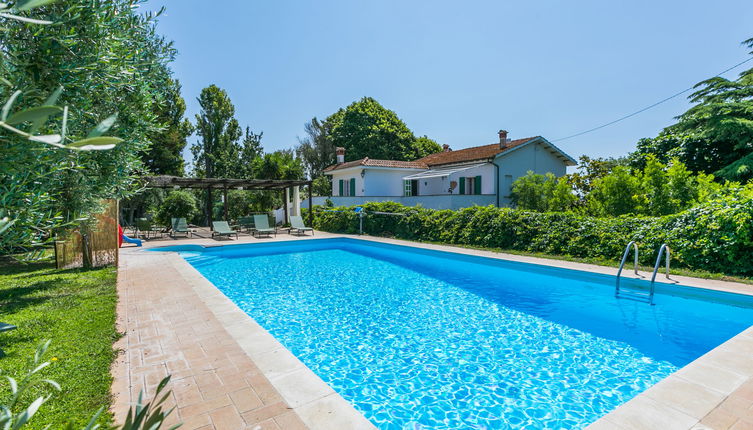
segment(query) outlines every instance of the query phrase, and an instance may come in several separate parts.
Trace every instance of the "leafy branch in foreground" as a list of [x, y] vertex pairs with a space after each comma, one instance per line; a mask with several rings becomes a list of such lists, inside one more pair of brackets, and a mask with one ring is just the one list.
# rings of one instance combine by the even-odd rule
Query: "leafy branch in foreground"
[[[68, 106], [60, 107], [54, 105], [64, 88], [60, 87], [51, 94], [43, 105], [29, 108], [10, 114], [11, 109], [22, 92], [18, 89], [9, 97], [0, 112], [0, 127], [27, 139], [33, 141], [43, 143], [57, 147], [75, 150], [105, 150], [114, 148], [116, 144], [123, 140], [119, 138], [103, 136], [115, 123], [118, 115], [112, 115], [100, 123], [83, 139], [66, 144], [66, 138], [68, 118]], [[62, 113], [62, 120], [59, 134], [51, 134], [41, 135], [36, 132], [52, 117]], [[18, 128], [22, 123], [30, 123], [29, 131], [24, 131]]]
[[27, 424], [43, 404], [51, 398], [51, 394], [38, 397], [27, 406], [23, 405], [22, 397], [29, 389], [44, 382], [55, 389], [60, 392], [60, 387], [56, 382], [45, 379], [40, 379], [39, 374], [44, 368], [50, 365], [50, 362], [42, 362], [42, 358], [50, 344], [49, 340], [38, 346], [36, 351], [32, 363], [33, 368], [19, 381], [12, 377], [6, 375], [5, 377], [9, 384], [11, 395], [9, 399], [3, 401], [0, 407], [0, 428], [7, 429], [17, 429]]

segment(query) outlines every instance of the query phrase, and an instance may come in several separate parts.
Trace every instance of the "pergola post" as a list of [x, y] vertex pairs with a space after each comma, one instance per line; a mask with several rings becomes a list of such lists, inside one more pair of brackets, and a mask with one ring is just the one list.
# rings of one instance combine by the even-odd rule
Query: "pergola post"
[[308, 182], [308, 206], [309, 210], [308, 217], [308, 224], [309, 226], [313, 226], [313, 203], [312, 205], [313, 197], [312, 199], [313, 193], [313, 189], [312, 191], [313, 185], [312, 187], [313, 183], [312, 181]]
[[300, 187], [299, 185], [295, 185], [294, 187], [293, 185], [293, 200], [292, 215], [299, 216], [301, 215], [300, 210]]
[[224, 188], [223, 186], [223, 200], [224, 208], [223, 206], [224, 212], [224, 217], [225, 221], [229, 221], [228, 214], [228, 190], [226, 185]]
[[206, 203], [207, 219], [208, 225], [210, 229], [210, 231], [213, 231], [213, 223], [212, 225], [213, 219], [213, 206], [212, 189], [210, 185], [207, 189], [207, 199]]
[[287, 223], [288, 223], [288, 188], [284, 188], [283, 193], [283, 215], [284, 213], [283, 220], [283, 225]]

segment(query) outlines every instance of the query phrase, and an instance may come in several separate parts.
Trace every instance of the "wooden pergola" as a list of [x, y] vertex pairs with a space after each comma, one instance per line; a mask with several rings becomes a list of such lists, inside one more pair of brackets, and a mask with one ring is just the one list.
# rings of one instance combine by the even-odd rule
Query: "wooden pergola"
[[[227, 193], [228, 189], [249, 190], [282, 191], [283, 195], [283, 208], [286, 221], [288, 217], [287, 200], [285, 196], [288, 189], [299, 186], [308, 185], [308, 192], [309, 208], [312, 209], [312, 180], [282, 180], [248, 179], [206, 178], [190, 178], [171, 176], [145, 176], [144, 179], [146, 188], [203, 189], [208, 191], [206, 206], [209, 224], [210, 228], [212, 224], [212, 190], [222, 190], [223, 194], [225, 219], [228, 219], [228, 202]], [[309, 225], [313, 225], [313, 211], [309, 209]]]

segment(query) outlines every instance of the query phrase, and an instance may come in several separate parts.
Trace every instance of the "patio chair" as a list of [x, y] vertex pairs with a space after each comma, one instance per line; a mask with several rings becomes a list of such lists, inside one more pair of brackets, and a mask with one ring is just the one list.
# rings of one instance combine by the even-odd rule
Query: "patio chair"
[[245, 216], [238, 219], [238, 226], [241, 230], [245, 229], [247, 233], [248, 232], [251, 233], [254, 229], [255, 228], [254, 219], [252, 216]]
[[185, 218], [172, 218], [172, 222], [171, 237], [175, 238], [176, 234], [184, 234], [188, 237], [191, 237], [192, 232], [189, 230], [187, 222]]
[[310, 227], [306, 227], [301, 216], [290, 216], [290, 221], [291, 227], [289, 231], [292, 235], [294, 231], [298, 235], [305, 235], [305, 231], [311, 231], [313, 237], [314, 233], [314, 229]]
[[162, 233], [161, 229], [153, 225], [151, 221], [146, 218], [136, 218], [136, 238], [140, 233], [147, 241], [153, 234], [154, 238]]
[[230, 236], [235, 235], [238, 239], [238, 232], [230, 228], [230, 227], [226, 221], [212, 221], [213, 226], [212, 237], [216, 235], [220, 237], [226, 236]]
[[255, 223], [254, 231], [256, 236], [264, 235], [268, 236], [272, 234], [276, 236], [277, 232], [275, 228], [270, 228], [269, 224], [268, 215], [254, 215], [254, 225]]

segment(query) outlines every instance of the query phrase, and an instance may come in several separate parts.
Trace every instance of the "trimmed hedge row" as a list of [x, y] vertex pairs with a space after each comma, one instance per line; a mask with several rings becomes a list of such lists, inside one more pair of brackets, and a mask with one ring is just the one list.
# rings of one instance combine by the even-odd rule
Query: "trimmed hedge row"
[[[364, 234], [414, 240], [497, 248], [587, 258], [601, 258], [619, 261], [627, 243], [632, 240], [639, 242], [641, 264], [653, 266], [659, 246], [663, 243], [668, 243], [673, 252], [671, 265], [719, 273], [749, 276], [753, 275], [753, 200], [737, 201], [719, 199], [677, 214], [661, 217], [624, 216], [612, 218], [598, 218], [569, 213], [544, 213], [493, 207], [474, 207], [458, 210], [433, 210], [420, 207], [408, 207], [393, 202], [367, 203], [362, 206], [367, 213], [363, 220]], [[315, 228], [328, 232], [357, 233], [359, 226], [358, 215], [350, 208], [333, 208], [315, 207]], [[402, 213], [406, 216], [372, 214], [368, 212]]]

